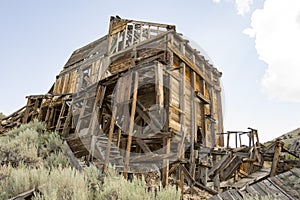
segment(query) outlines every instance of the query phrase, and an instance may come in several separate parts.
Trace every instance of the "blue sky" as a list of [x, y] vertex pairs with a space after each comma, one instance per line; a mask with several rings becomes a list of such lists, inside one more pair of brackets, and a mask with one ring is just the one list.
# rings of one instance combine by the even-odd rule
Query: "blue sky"
[[0, 47], [0, 90], [2, 94], [0, 100], [0, 113], [9, 114], [26, 104], [25, 95], [46, 93], [53, 83], [56, 76], [74, 50], [106, 34], [108, 30], [109, 16], [116, 14], [124, 18], [172, 24], [176, 25], [178, 31], [194, 41], [203, 48], [210, 57], [217, 68], [222, 71], [224, 114], [225, 119], [224, 126], [225, 130], [245, 130], [249, 127], [258, 128], [262, 141], [266, 141], [300, 126], [300, 81], [297, 80], [300, 63], [296, 53], [299, 41], [294, 33], [298, 33], [300, 26], [300, 16], [296, 15], [300, 10], [299, 0], [216, 0], [182, 1], [167, 0], [161, 1], [107, 1], [51, 0], [45, 1], [29, 0], [23, 1], [12, 0], [8, 1], [0, 1], [0, 22], [1, 28]]

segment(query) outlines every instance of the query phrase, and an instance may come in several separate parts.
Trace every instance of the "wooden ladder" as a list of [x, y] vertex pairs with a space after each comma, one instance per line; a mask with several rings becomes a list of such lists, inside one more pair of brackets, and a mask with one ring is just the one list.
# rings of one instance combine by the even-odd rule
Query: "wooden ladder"
[[62, 101], [62, 106], [59, 116], [55, 129], [55, 131], [60, 132], [62, 131], [67, 117], [68, 116], [68, 112], [66, 115], [66, 111], [67, 103], [64, 99], [64, 101]]

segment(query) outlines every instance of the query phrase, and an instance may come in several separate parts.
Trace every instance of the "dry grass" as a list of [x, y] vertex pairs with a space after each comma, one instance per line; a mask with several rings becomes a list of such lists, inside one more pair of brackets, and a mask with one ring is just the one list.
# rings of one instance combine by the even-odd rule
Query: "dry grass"
[[92, 166], [85, 168], [84, 171], [80, 172], [70, 167], [68, 159], [65, 155], [65, 150], [62, 141], [57, 133], [48, 133], [45, 129], [44, 125], [35, 121], [10, 131], [5, 137], [0, 137], [0, 199], [8, 199], [34, 188], [38, 188], [39, 192], [35, 194], [34, 199], [38, 200], [75, 199], [81, 200], [90, 199], [146, 199], [171, 199], [180, 199], [180, 192], [173, 187], [166, 190], [160, 186], [156, 191], [148, 191], [144, 179], [135, 179], [130, 182], [124, 179], [123, 176], [117, 175], [114, 169], [110, 169], [108, 173], [104, 175], [100, 173], [96, 167]]

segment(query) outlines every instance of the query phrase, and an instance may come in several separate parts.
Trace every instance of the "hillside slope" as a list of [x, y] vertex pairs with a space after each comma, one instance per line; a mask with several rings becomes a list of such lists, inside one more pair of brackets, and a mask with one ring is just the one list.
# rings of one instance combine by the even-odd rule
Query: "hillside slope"
[[293, 130], [282, 135], [274, 139], [273, 141], [278, 140], [280, 140], [284, 142], [286, 147], [290, 147], [294, 142], [295, 141], [300, 141], [300, 128], [296, 128], [298, 129]]

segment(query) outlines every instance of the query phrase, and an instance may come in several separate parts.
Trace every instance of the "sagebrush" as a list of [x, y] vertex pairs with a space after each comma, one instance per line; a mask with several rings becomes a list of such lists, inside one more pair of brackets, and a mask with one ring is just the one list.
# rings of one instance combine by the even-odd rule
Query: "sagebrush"
[[9, 199], [21, 193], [35, 188], [37, 192], [34, 195], [34, 199], [39, 200], [74, 199], [82, 200], [89, 199], [146, 199], [180, 199], [180, 192], [173, 187], [169, 187], [168, 189], [164, 189], [161, 185], [154, 189], [149, 191], [143, 178], [139, 179], [135, 178], [131, 182], [126, 180], [113, 169], [111, 168], [106, 174], [102, 174], [96, 167], [92, 166], [87, 167], [82, 171], [78, 171], [71, 167], [68, 159], [65, 154], [65, 149], [62, 141], [58, 133], [52, 132], [47, 132], [45, 126], [38, 121], [34, 121], [12, 130], [3, 137], [0, 137], [0, 199]]

